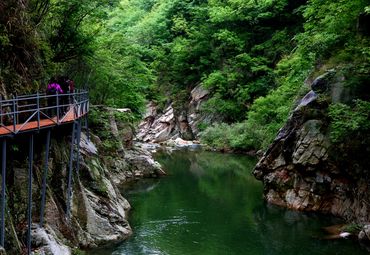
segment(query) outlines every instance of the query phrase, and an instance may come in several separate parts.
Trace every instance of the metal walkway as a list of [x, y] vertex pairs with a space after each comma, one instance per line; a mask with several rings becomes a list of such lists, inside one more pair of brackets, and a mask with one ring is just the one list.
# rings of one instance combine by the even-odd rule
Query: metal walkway
[[27, 232], [27, 254], [31, 254], [31, 235], [32, 213], [32, 188], [34, 148], [34, 134], [39, 132], [42, 129], [46, 129], [45, 146], [45, 157], [41, 196], [40, 219], [39, 225], [43, 228], [46, 196], [47, 181], [51, 135], [51, 131], [54, 127], [67, 124], [73, 124], [72, 136], [68, 169], [68, 175], [66, 201], [66, 210], [65, 214], [68, 221], [70, 220], [70, 212], [72, 192], [72, 184], [73, 166], [75, 161], [77, 175], [79, 170], [79, 146], [80, 142], [82, 125], [88, 130], [87, 116], [89, 109], [89, 101], [88, 92], [84, 90], [76, 90], [76, 92], [69, 94], [61, 94], [49, 95], [37, 93], [32, 95], [18, 96], [8, 100], [0, 100], [0, 140], [1, 144], [0, 148], [1, 154], [1, 208], [0, 215], [1, 219], [0, 226], [0, 244], [3, 248], [5, 244], [5, 225], [6, 203], [6, 177], [7, 141], [18, 134], [27, 133], [29, 136], [28, 173], [28, 199], [27, 222], [28, 227]]
[[8, 100], [0, 100], [0, 136], [7, 136], [25, 132], [33, 132], [41, 129], [68, 123], [81, 118], [88, 113], [89, 107], [88, 91], [80, 90], [70, 94], [58, 94], [54, 95], [38, 94], [23, 96], [18, 96]]

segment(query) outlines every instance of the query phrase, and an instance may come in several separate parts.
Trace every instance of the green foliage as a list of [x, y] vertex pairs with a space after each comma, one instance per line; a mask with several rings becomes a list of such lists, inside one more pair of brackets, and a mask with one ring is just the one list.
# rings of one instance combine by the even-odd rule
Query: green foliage
[[306, 20], [304, 27], [305, 27], [305, 32], [297, 36], [297, 38], [306, 52], [315, 53], [319, 57], [326, 57], [330, 56], [343, 46], [343, 44], [356, 38], [355, 36], [356, 30], [357, 20], [359, 16], [363, 11], [368, 1], [364, 0], [354, 1], [347, 1], [313, 0], [309, 2], [304, 9], [303, 14]]
[[[80, 87], [89, 87], [92, 103], [108, 105], [117, 108], [129, 107], [134, 114], [123, 118], [132, 121], [142, 113], [146, 100], [153, 100], [163, 108], [172, 101], [176, 109], [183, 109], [188, 102], [190, 91], [199, 83], [210, 90], [210, 100], [202, 105], [203, 114], [216, 115], [229, 125], [222, 124], [210, 127], [202, 127], [204, 138], [211, 144], [240, 149], [265, 148], [272, 140], [285, 121], [298, 98], [307, 90], [302, 86], [306, 78], [334, 67], [355, 69], [364, 76], [346, 76], [348, 85], [355, 88], [368, 73], [370, 58], [369, 38], [357, 32], [359, 15], [369, 12], [368, 0], [351, 1], [307, 0], [211, 0], [207, 1], [177, 0], [105, 0], [101, 1], [55, 0], [30, 0], [27, 7], [8, 0], [0, 5], [3, 14], [0, 19], [0, 83], [6, 83], [6, 89], [17, 90], [24, 84], [30, 84], [23, 91], [40, 90], [51, 75], [66, 73], [72, 77]], [[104, 130], [104, 123], [99, 123], [99, 118], [104, 118], [104, 113], [95, 116], [92, 112], [92, 122]], [[334, 107], [331, 113], [338, 117], [335, 112], [344, 109]], [[115, 144], [105, 144], [107, 148], [114, 149]], [[340, 132], [340, 125], [334, 129]], [[356, 127], [350, 127], [352, 133]]]
[[[5, 84], [5, 90], [1, 93], [16, 93], [23, 94], [38, 90], [43, 91], [50, 76], [66, 74], [75, 79], [80, 75], [79, 65], [83, 65], [82, 59], [93, 54], [92, 46], [96, 34], [100, 29], [107, 18], [107, 14], [117, 1], [105, 0], [81, 1], [73, 0], [69, 1], [63, 0], [31, 0], [26, 3], [18, 1], [3, 1], [0, 5], [1, 16], [0, 21], [0, 81]], [[81, 87], [81, 83], [77, 82], [77, 87]]]
[[231, 134], [230, 129], [230, 128], [227, 124], [223, 123], [219, 124], [217, 124], [207, 128], [203, 133], [202, 131], [202, 141], [212, 147], [219, 149], [230, 149], [229, 143]]
[[86, 255], [86, 252], [76, 248], [72, 250], [72, 255]]
[[[276, 85], [273, 68], [284, 53], [290, 52], [294, 45], [291, 41], [293, 34], [301, 25], [290, 22], [299, 19], [301, 14], [292, 11], [301, 5], [287, 1], [265, 1], [245, 3], [241, 1], [178, 1], [162, 0], [147, 2], [140, 0], [123, 0], [110, 15], [105, 27], [106, 31], [99, 34], [96, 46], [97, 54], [93, 59], [89, 60], [90, 78], [92, 85], [94, 102], [133, 108], [134, 112], [140, 112], [144, 99], [158, 99], [162, 93], [170, 100], [177, 101], [180, 94], [188, 94], [193, 87], [201, 82], [212, 91], [213, 99], [204, 108], [205, 112], [220, 111], [228, 122], [245, 119], [245, 113], [256, 98], [266, 95]], [[276, 22], [274, 26], [269, 25], [281, 19], [281, 12], [284, 12], [284, 22]], [[96, 62], [100, 63], [96, 69]]]
[[342, 227], [341, 230], [341, 231], [348, 232], [352, 234], [357, 234], [361, 231], [363, 227], [359, 224], [353, 223], [352, 224], [348, 224]]
[[[202, 134], [202, 140], [214, 147], [219, 148], [218, 139], [223, 139], [221, 146], [233, 149], [241, 150], [264, 149], [273, 141], [278, 131], [284, 124], [288, 117], [292, 107], [302, 94], [306, 93], [308, 88], [303, 88], [302, 84], [312, 68], [312, 60], [311, 56], [304, 56], [297, 52], [295, 54], [280, 61], [275, 70], [275, 74], [281, 78], [277, 80], [281, 85], [276, 89], [271, 91], [267, 96], [256, 98], [247, 115], [247, 120], [239, 123], [233, 124], [228, 126], [224, 124], [221, 126], [217, 125], [207, 129]], [[223, 132], [218, 132], [217, 129], [222, 127]], [[217, 135], [221, 135], [221, 138], [217, 138]]]
[[341, 142], [355, 138], [361, 136], [360, 134], [369, 134], [370, 128], [370, 102], [360, 100], [356, 100], [353, 106], [338, 103], [330, 106], [329, 111], [329, 115], [331, 119], [330, 130], [330, 137], [332, 141], [336, 143]]
[[[315, 65], [321, 65], [325, 58], [329, 59], [322, 68], [328, 69], [334, 67], [349, 67], [346, 77], [346, 83], [361, 96], [366, 98], [368, 94], [361, 84], [368, 84], [362, 80], [367, 78], [369, 60], [368, 51], [368, 40], [357, 36], [356, 32], [357, 18], [365, 9], [366, 1], [336, 1], [338, 2], [313, 0], [300, 8], [298, 12], [303, 11], [304, 21], [304, 31], [295, 35], [294, 40], [297, 46], [292, 53], [287, 52], [271, 43], [275, 40], [279, 40], [288, 36], [284, 30], [278, 31], [271, 39], [253, 47], [253, 52], [261, 54], [264, 47], [268, 49], [276, 48], [282, 55], [286, 54], [277, 64], [274, 68], [275, 83], [279, 87], [269, 91], [268, 95], [255, 99], [249, 109], [246, 121], [228, 126], [217, 126], [207, 129], [203, 133], [203, 139], [212, 145], [217, 147], [218, 135], [222, 135], [224, 139], [221, 145], [231, 148], [266, 148], [276, 135], [285, 122], [294, 104], [307, 90], [302, 87], [303, 82], [315, 69]], [[368, 132], [368, 104], [363, 101], [357, 101], [355, 108], [343, 105], [335, 105], [330, 108], [330, 116], [333, 118], [331, 136], [334, 141], [342, 141], [347, 136]], [[231, 88], [228, 83], [223, 80], [225, 76], [218, 75], [204, 81], [206, 85], [228, 84], [227, 88]], [[217, 12], [212, 13], [220, 23], [220, 15], [232, 16], [230, 9], [232, 4]], [[351, 75], [352, 69], [356, 69], [356, 73], [365, 75]], [[254, 4], [250, 2], [245, 4], [250, 8]], [[220, 128], [223, 132], [218, 133], [216, 128]], [[226, 130], [231, 135], [225, 136]], [[260, 85], [254, 87], [262, 89]]]
[[123, 123], [131, 125], [137, 120], [137, 116], [132, 113], [128, 112], [122, 112], [114, 111], [113, 109], [109, 110], [106, 108], [91, 108], [89, 114], [89, 121], [90, 127], [96, 135], [100, 138], [102, 142], [100, 145], [102, 149], [101, 151], [103, 155], [108, 155], [116, 153], [120, 148], [120, 141], [117, 140], [112, 133], [110, 119], [112, 114], [116, 122]]
[[263, 130], [256, 128], [253, 123], [247, 122], [242, 122], [229, 125], [223, 123], [214, 125], [205, 129], [201, 134], [201, 140], [210, 146], [219, 150], [241, 150], [245, 151], [252, 150], [266, 146], [261, 138], [263, 138]]

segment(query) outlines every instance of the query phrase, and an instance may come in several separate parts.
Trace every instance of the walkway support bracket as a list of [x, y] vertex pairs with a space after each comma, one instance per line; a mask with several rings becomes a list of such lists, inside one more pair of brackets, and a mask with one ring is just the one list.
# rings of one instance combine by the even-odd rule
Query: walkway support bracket
[[27, 222], [28, 226], [27, 233], [27, 254], [30, 255], [31, 253], [31, 235], [32, 215], [32, 171], [33, 165], [34, 145], [34, 138], [33, 133], [30, 134], [29, 147], [29, 159], [28, 178], [28, 207]]
[[1, 203], [1, 231], [1, 241], [0, 243], [2, 247], [4, 247], [5, 241], [5, 216], [6, 196], [6, 138], [3, 138], [2, 141], [2, 156], [1, 160], [2, 164], [1, 163], [2, 170], [1, 174], [2, 176]]
[[66, 209], [66, 215], [68, 222], [70, 219], [70, 215], [72, 190], [72, 178], [73, 166], [74, 148], [75, 137], [76, 129], [76, 121], [74, 121], [73, 126], [71, 143], [70, 154], [69, 163], [68, 180], [67, 191], [67, 195], [66, 204], [67, 202]]
[[43, 177], [42, 186], [41, 202], [40, 217], [40, 227], [43, 227], [44, 219], [44, 214], [46, 197], [47, 179], [48, 172], [49, 156], [50, 145], [51, 131], [52, 130], [48, 129], [46, 137], [45, 152], [45, 161]]
[[77, 142], [76, 140], [77, 146], [77, 154], [76, 167], [76, 171], [78, 177], [79, 175], [80, 159], [80, 146], [81, 136], [82, 122], [80, 118], [78, 121], [77, 138]]

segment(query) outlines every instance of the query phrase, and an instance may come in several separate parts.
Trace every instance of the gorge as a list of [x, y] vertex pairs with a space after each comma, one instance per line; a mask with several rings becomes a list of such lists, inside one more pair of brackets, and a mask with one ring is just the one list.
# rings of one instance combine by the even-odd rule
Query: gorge
[[[7, 151], [6, 162], [2, 161], [2, 197], [6, 197], [6, 207], [1, 208], [7, 218], [4, 221], [6, 254], [27, 254], [27, 181], [32, 174], [32, 249], [34, 254], [82, 254], [100, 246], [115, 245], [129, 239], [127, 248], [124, 244], [110, 253], [136, 253], [141, 242], [159, 243], [159, 253], [180, 254], [197, 248], [217, 255], [218, 250], [229, 249], [231, 253], [248, 249], [248, 247], [234, 243], [240, 236], [262, 236], [255, 245], [245, 240], [252, 254], [294, 252], [306, 241], [308, 249], [318, 243], [317, 253], [329, 251], [329, 246], [360, 255], [366, 248], [360, 248], [357, 240], [366, 247], [370, 242], [369, 200], [370, 80], [370, 6], [368, 0], [332, 1], [331, 0], [4, 0], [0, 2], [0, 98], [1, 132], [12, 129], [16, 134], [0, 138]], [[41, 129], [40, 120], [53, 119], [40, 113], [40, 101], [25, 100], [23, 95], [37, 95], [38, 98], [56, 81], [70, 80], [67, 90], [89, 90], [90, 111], [79, 143], [73, 145], [73, 127], [80, 129], [72, 117], [65, 125], [60, 125], [60, 116], [55, 117], [59, 124], [52, 131], [44, 228], [40, 228], [40, 190], [43, 184], [45, 131]], [[182, 237], [192, 243], [180, 250], [181, 242], [174, 239], [179, 251], [162, 241], [167, 239], [154, 227], [153, 240], [139, 239], [131, 232], [137, 227], [139, 237], [145, 224], [173, 228], [171, 233], [164, 234], [170, 239], [186, 229], [188, 223], [207, 229], [201, 234], [207, 237], [203, 244], [185, 234]], [[161, 209], [146, 210], [147, 207], [154, 207], [156, 202], [141, 200], [141, 194], [163, 201], [156, 193], [168, 189], [165, 193], [174, 205], [193, 200], [195, 204], [199, 197], [202, 206], [194, 211], [209, 211], [212, 224], [199, 223], [194, 215], [186, 215], [186, 206], [162, 209], [169, 226], [153, 218]], [[316, 238], [316, 231], [311, 226], [322, 226], [322, 221], [339, 222], [343, 225], [328, 229], [333, 233], [330, 237]], [[37, 131], [32, 138], [20, 133], [23, 122], [37, 118]], [[67, 105], [61, 106], [63, 114], [74, 107], [75, 97], [68, 95]], [[36, 115], [26, 117], [27, 107], [37, 107]], [[138, 195], [122, 187], [139, 185]], [[198, 152], [199, 149], [232, 153], [237, 155]], [[315, 233], [312, 241], [304, 232], [309, 227]], [[289, 244], [280, 240], [279, 232], [292, 241]], [[137, 217], [128, 200], [132, 195]], [[73, 150], [81, 150], [81, 158], [74, 156]], [[232, 247], [214, 240], [228, 240]], [[44, 107], [50, 106], [52, 100], [41, 103]], [[252, 155], [257, 158], [255, 162], [245, 155]], [[34, 148], [34, 158], [27, 148]], [[264, 243], [263, 239], [271, 240], [272, 245]], [[207, 216], [199, 214], [199, 222]], [[220, 218], [213, 211], [224, 213]], [[54, 103], [59, 106], [58, 93]], [[175, 212], [173, 219], [166, 213]], [[27, 103], [17, 105], [22, 98]], [[213, 228], [218, 226], [223, 235]]]

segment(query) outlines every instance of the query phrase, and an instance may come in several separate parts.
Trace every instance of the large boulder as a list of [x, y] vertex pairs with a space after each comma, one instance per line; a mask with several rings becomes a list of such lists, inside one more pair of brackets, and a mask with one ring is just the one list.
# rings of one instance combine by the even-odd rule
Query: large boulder
[[135, 149], [126, 152], [125, 157], [125, 159], [130, 166], [131, 177], [133, 178], [142, 177], [157, 177], [161, 176], [166, 174], [165, 173], [161, 166], [158, 162], [154, 160], [150, 152], [147, 150], [139, 146], [135, 146]]
[[369, 161], [360, 160], [364, 157], [358, 154], [366, 154], [366, 149], [356, 151], [357, 155], [350, 152], [351, 148], [343, 144], [332, 144], [329, 137], [330, 131], [330, 119], [328, 115], [328, 106], [334, 102], [347, 102], [356, 95], [346, 86], [344, 77], [331, 70], [313, 81], [311, 91], [300, 101], [285, 125], [279, 132], [274, 141], [257, 164], [253, 172], [256, 178], [264, 182], [264, 194], [267, 201], [274, 204], [298, 210], [317, 211], [333, 214], [344, 218], [362, 223], [370, 221], [370, 204], [367, 198], [370, 194], [368, 188], [368, 171]]

